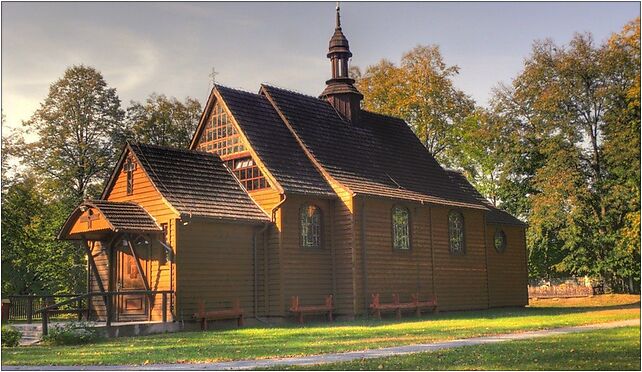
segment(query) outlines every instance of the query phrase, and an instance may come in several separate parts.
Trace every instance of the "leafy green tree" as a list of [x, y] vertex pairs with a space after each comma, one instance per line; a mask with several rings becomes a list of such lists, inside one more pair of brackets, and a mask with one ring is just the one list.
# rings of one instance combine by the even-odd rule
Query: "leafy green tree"
[[468, 96], [454, 87], [453, 79], [459, 72], [459, 68], [445, 63], [438, 47], [433, 45], [430, 46], [419, 46], [404, 54], [399, 67], [387, 60], [382, 60], [377, 64], [369, 67], [362, 73], [357, 69], [352, 69], [351, 74], [356, 80], [357, 85], [364, 97], [364, 105], [365, 109], [402, 118], [409, 124], [417, 136], [431, 153], [442, 162], [450, 164], [447, 154], [453, 145], [457, 143], [456, 130], [474, 110], [474, 101]]
[[634, 21], [606, 44], [596, 45], [590, 34], [577, 34], [567, 46], [559, 46], [548, 40], [536, 42], [522, 72], [515, 78], [510, 87], [503, 86], [494, 93], [492, 112], [510, 130], [499, 150], [503, 158], [499, 195], [509, 210], [527, 215], [530, 226], [528, 234], [531, 275], [575, 274], [601, 277], [616, 289], [623, 289], [627, 278], [629, 290], [633, 289], [632, 278], [639, 275], [639, 243], [633, 243], [632, 236], [639, 235], [639, 157], [640, 135], [639, 98], [639, 22]]
[[26, 134], [36, 134], [38, 139], [34, 142], [28, 143], [23, 139], [18, 146], [21, 161], [39, 177], [45, 187], [52, 195], [63, 196], [77, 201], [87, 197], [90, 186], [100, 184], [106, 177], [111, 169], [116, 153], [113, 140], [115, 135], [122, 131], [122, 121], [124, 114], [120, 107], [120, 101], [114, 88], [109, 88], [99, 71], [91, 67], [81, 65], [68, 68], [61, 79], [51, 85], [48, 96], [29, 120], [23, 123]]
[[24, 178], [17, 176], [3, 195], [1, 222], [2, 262], [2, 294], [36, 294], [77, 293], [85, 290], [86, 263], [83, 251], [71, 243], [56, 240], [56, 235], [68, 215], [70, 206], [61, 201], [50, 201], [45, 198], [35, 177], [28, 176]]
[[188, 97], [183, 103], [175, 98], [169, 98], [164, 95], [158, 95], [154, 93], [143, 103], [132, 101], [130, 106], [127, 110], [126, 121], [126, 130], [123, 137], [136, 141], [164, 146], [179, 147], [188, 147], [193, 133], [198, 125], [202, 109], [199, 101]]

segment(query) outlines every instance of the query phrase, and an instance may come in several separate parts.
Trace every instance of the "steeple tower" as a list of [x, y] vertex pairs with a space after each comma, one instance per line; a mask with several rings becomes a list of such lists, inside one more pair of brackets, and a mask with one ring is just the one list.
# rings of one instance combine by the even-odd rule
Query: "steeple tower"
[[325, 99], [347, 120], [353, 123], [358, 123], [359, 119], [360, 103], [364, 96], [353, 85], [355, 81], [348, 76], [349, 59], [353, 56], [350, 51], [348, 41], [342, 31], [340, 19], [340, 8], [337, 1], [336, 14], [336, 25], [334, 33], [331, 38], [329, 44], [329, 51], [327, 55], [331, 62], [332, 72], [332, 78], [326, 81], [326, 88], [320, 96], [320, 98]]

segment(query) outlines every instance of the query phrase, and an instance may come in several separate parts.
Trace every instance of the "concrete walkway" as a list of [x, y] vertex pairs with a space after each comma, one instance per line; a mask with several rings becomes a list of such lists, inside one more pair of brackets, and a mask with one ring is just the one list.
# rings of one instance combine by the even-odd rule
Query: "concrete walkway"
[[2, 370], [133, 370], [245, 370], [259, 368], [266, 368], [278, 366], [322, 364], [409, 354], [439, 350], [465, 346], [477, 345], [528, 339], [595, 330], [606, 329], [628, 326], [640, 326], [640, 319], [629, 320], [581, 326], [566, 327], [544, 330], [513, 333], [438, 342], [427, 344], [418, 344], [361, 351], [325, 354], [300, 357], [248, 360], [244, 360], [213, 363], [191, 364], [151, 364], [140, 366], [7, 366], [2, 365]]

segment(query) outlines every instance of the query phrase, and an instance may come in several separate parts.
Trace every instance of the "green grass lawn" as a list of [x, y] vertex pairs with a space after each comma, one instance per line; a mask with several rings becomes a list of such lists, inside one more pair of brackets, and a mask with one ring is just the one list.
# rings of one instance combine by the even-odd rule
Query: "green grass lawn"
[[283, 367], [274, 369], [321, 370], [640, 370], [640, 327], [624, 327], [620, 328], [546, 337], [538, 339], [514, 341], [497, 344], [470, 346], [438, 351], [383, 358], [301, 367]]
[[267, 327], [252, 327], [230, 330], [203, 332], [186, 332], [140, 337], [119, 338], [82, 346], [33, 346], [2, 349], [2, 365], [79, 365], [207, 362], [259, 358], [295, 356], [368, 349], [512, 332], [640, 318], [639, 303], [592, 306], [560, 307], [531, 307], [519, 309], [498, 309], [479, 311], [453, 312], [427, 315], [420, 319], [408, 317], [400, 321], [390, 320], [379, 321], [369, 320], [346, 322], [309, 324], [304, 326], [290, 325]]

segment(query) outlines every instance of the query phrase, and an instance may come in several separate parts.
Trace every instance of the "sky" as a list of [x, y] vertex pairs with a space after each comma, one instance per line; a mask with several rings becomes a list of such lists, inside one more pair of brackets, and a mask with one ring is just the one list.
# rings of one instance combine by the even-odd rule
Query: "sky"
[[[1, 50], [2, 58], [2, 110], [8, 127], [14, 128], [30, 117], [47, 95], [49, 86], [62, 76], [67, 67], [77, 64], [91, 65], [102, 73], [108, 85], [116, 89], [124, 107], [132, 100], [141, 101], [154, 92], [183, 99], [188, 96], [199, 99], [204, 105], [211, 87], [211, 70], [215, 67], [217, 83], [257, 93], [262, 82], [316, 96], [322, 91], [330, 73], [330, 65], [326, 57], [328, 42], [334, 28], [335, 2], [310, 2], [176, 3], [170, 2], [104, 3], [54, 2], [2, 2]], [[417, 45], [438, 44], [447, 64], [460, 66], [460, 73], [455, 80], [456, 86], [474, 98], [479, 105], [486, 105], [494, 87], [501, 82], [508, 83], [521, 71], [534, 40], [550, 38], [559, 44], [566, 44], [576, 32], [591, 32], [598, 43], [604, 41], [627, 22], [640, 15], [640, 4], [635, 2], [565, 2], [493, 3], [341, 2], [341, 15], [343, 30], [349, 41], [353, 56], [351, 64], [364, 68], [384, 58], [397, 63], [403, 54]]]

